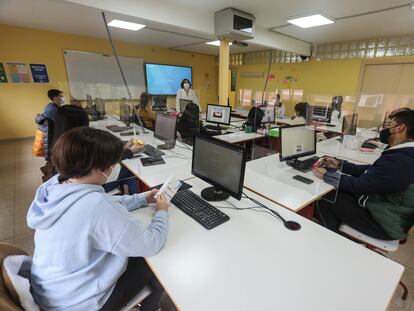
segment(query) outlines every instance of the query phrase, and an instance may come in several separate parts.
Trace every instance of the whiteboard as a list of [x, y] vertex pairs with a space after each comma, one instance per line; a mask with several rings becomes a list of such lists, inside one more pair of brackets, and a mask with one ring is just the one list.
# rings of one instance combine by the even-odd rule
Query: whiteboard
[[[129, 98], [127, 91], [125, 86], [115, 57], [111, 55], [110, 56], [97, 53], [68, 50], [64, 50], [64, 58], [68, 77], [71, 96], [77, 99], [86, 100], [86, 95], [90, 95], [94, 98], [100, 98], [108, 100], [115, 99]], [[143, 58], [126, 57], [120, 56], [119, 59], [133, 99], [140, 99], [140, 94], [146, 90], [144, 74], [144, 62]]]

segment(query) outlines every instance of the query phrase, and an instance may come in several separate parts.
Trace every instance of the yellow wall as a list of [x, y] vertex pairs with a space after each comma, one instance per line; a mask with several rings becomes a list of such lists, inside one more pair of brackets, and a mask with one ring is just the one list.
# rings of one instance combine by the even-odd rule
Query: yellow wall
[[[64, 96], [69, 100], [68, 86], [63, 54], [63, 49], [68, 49], [111, 54], [111, 48], [108, 40], [104, 40], [74, 35], [4, 25], [0, 25], [0, 37], [2, 42], [0, 50], [0, 60], [3, 64], [7, 73], [6, 62], [16, 62], [46, 64], [49, 76], [50, 82], [46, 84], [36, 83], [19, 84], [10, 82], [10, 76], [8, 75], [9, 84], [0, 83], [0, 139], [24, 137], [33, 136], [35, 131], [34, 116], [42, 110], [44, 106], [49, 101], [46, 94], [49, 88], [59, 88], [65, 92]], [[216, 68], [215, 57], [211, 56], [181, 52], [162, 48], [122, 43], [116, 43], [117, 51], [121, 56], [128, 56], [143, 57], [145, 61], [189, 66], [193, 67], [193, 88], [198, 92], [203, 109], [208, 102], [217, 102]], [[209, 78], [209, 83], [205, 80]]]
[[[333, 95], [356, 96], [362, 62], [360, 59], [348, 59], [346, 60], [318, 61], [313, 61], [301, 63], [281, 64], [272, 64], [270, 71], [270, 75], [275, 75], [274, 79], [268, 81], [267, 91], [271, 91], [277, 89], [292, 89], [304, 91], [304, 100], [308, 99], [310, 95]], [[237, 67], [236, 102], [238, 105], [239, 89], [250, 89], [254, 91], [262, 91], [265, 83], [265, 79], [268, 65], [262, 64], [260, 65], [245, 65]], [[245, 78], [241, 77], [241, 72], [264, 72], [263, 78]], [[286, 108], [286, 113], [290, 115], [293, 114], [293, 109], [295, 102], [285, 102]], [[285, 79], [288, 75], [292, 77], [291, 81]]]

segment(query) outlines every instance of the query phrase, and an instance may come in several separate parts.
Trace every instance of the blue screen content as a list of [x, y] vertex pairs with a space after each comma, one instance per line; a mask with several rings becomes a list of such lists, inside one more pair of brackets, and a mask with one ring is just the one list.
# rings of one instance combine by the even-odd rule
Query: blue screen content
[[183, 79], [188, 79], [192, 83], [192, 67], [185, 67], [165, 65], [153, 64], [146, 64], [146, 69], [147, 85], [148, 93], [152, 95], [176, 95], [177, 91], [181, 88], [181, 83]]

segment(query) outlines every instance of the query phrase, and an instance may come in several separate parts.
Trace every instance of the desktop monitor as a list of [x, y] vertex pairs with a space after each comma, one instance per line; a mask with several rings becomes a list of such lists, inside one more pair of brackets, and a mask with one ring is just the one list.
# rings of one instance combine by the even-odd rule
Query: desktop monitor
[[312, 119], [316, 121], [321, 122], [329, 123], [331, 118], [332, 111], [332, 107], [328, 106], [311, 106], [313, 107], [312, 111], [313, 111]]
[[206, 121], [211, 123], [215, 123], [219, 126], [221, 124], [226, 125], [230, 125], [231, 113], [231, 107], [218, 105], [208, 104], [207, 109], [206, 117]]
[[356, 135], [357, 128], [358, 114], [351, 114], [353, 115], [348, 115], [343, 117], [342, 132], [343, 135]]
[[178, 112], [183, 113], [186, 107], [189, 103], [192, 103], [192, 100], [180, 99], [180, 111]]
[[157, 113], [155, 122], [154, 137], [165, 142], [165, 144], [157, 146], [158, 149], [170, 149], [174, 148], [176, 142], [177, 124], [177, 118], [178, 117], [162, 113]]
[[87, 94], [86, 97], [86, 101], [87, 105], [86, 103], [86, 108], [91, 109], [93, 105], [93, 103], [92, 96]]
[[299, 125], [300, 126], [282, 127], [280, 129], [280, 141], [281, 146], [280, 151], [280, 161], [295, 160], [298, 158], [309, 155], [316, 154], [316, 132], [314, 127], [309, 126]]
[[131, 116], [131, 110], [130, 106], [126, 103], [120, 103], [119, 106], [119, 111], [120, 121], [122, 121], [126, 126], [130, 126]]
[[101, 98], [95, 98], [95, 103], [96, 111], [100, 117], [103, 117], [105, 114], [105, 101]]
[[258, 107], [263, 111], [264, 115], [261, 121], [262, 124], [274, 124], [275, 122], [275, 106], [269, 106], [265, 107], [261, 106], [263, 107]]
[[201, 195], [205, 200], [212, 201], [219, 201], [227, 199], [230, 195], [239, 200], [241, 199], [243, 188], [244, 177], [247, 152], [245, 148], [223, 142], [202, 136], [196, 135], [194, 141], [192, 163], [192, 174], [212, 185], [212, 186], [202, 190]]
[[152, 107], [154, 111], [166, 110], [167, 108], [167, 101], [166, 96], [153, 96], [152, 99], [153, 103], [153, 107]]

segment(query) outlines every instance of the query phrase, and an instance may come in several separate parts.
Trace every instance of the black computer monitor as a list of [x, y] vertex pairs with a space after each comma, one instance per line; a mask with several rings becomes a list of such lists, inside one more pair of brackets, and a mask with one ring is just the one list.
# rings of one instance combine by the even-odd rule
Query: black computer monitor
[[209, 201], [219, 201], [227, 199], [230, 195], [239, 200], [241, 199], [243, 188], [244, 177], [247, 152], [245, 148], [223, 142], [213, 139], [197, 135], [194, 141], [192, 163], [192, 174], [214, 186], [203, 189], [201, 193], [202, 198]]
[[312, 120], [314, 120], [320, 122], [329, 123], [331, 118], [332, 110], [333, 110], [332, 107], [328, 106], [312, 106], [312, 113], [313, 111]]
[[206, 117], [206, 121], [208, 122], [217, 124], [217, 127], [219, 131], [220, 129], [220, 125], [230, 125], [231, 115], [231, 107], [227, 106], [208, 104], [207, 108]]
[[180, 99], [180, 111], [178, 112], [183, 113], [185, 110], [186, 106], [190, 103], [192, 103], [192, 100]]
[[275, 122], [275, 106], [260, 106], [262, 107], [258, 107], [263, 111], [264, 115], [261, 121], [262, 124], [274, 124]]
[[119, 105], [119, 109], [120, 121], [122, 121], [126, 126], [130, 126], [131, 118], [131, 109], [129, 105], [125, 103], [120, 103]]
[[297, 125], [299, 126], [283, 127], [279, 128], [280, 134], [280, 161], [295, 160], [301, 157], [316, 154], [316, 132], [314, 127], [303, 125]]
[[152, 99], [153, 103], [153, 107], [152, 107], [154, 111], [159, 111], [166, 110], [167, 108], [167, 101], [166, 96], [153, 96]]
[[353, 115], [348, 115], [343, 117], [342, 132], [343, 135], [356, 135], [358, 118], [358, 114], [351, 114]]
[[95, 106], [97, 114], [101, 117], [105, 116], [105, 101], [101, 98], [95, 98]]
[[93, 105], [93, 103], [92, 96], [88, 94], [86, 96], [86, 108], [91, 109]]
[[163, 113], [157, 113], [155, 123], [154, 133], [154, 137], [165, 142], [165, 144], [157, 146], [158, 149], [170, 149], [174, 148], [176, 142], [177, 124], [177, 117]]

